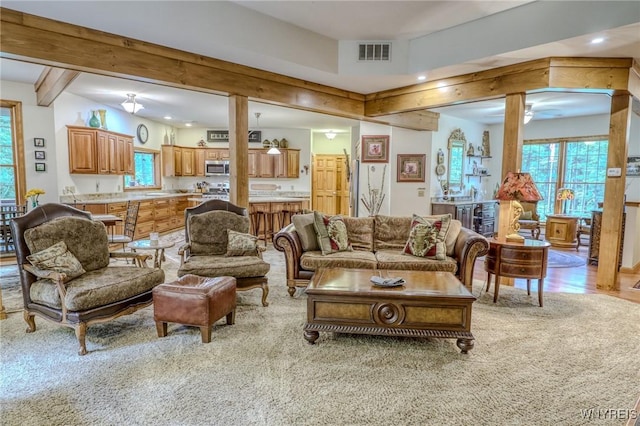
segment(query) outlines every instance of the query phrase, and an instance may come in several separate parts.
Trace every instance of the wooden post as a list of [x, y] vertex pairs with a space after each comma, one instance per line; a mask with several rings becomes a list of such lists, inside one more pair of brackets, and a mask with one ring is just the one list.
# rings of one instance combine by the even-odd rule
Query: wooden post
[[611, 98], [610, 128], [607, 159], [607, 169], [620, 169], [620, 176], [607, 176], [605, 182], [605, 193], [600, 236], [598, 266], [596, 284], [598, 289], [619, 290], [618, 274], [619, 250], [623, 235], [621, 231], [622, 227], [626, 173], [626, 169], [631, 113], [631, 97], [628, 93], [620, 94], [616, 93]]
[[236, 205], [247, 208], [249, 207], [249, 190], [248, 163], [248, 99], [246, 96], [232, 95], [229, 98], [229, 142], [230, 164], [230, 202]]
[[[525, 93], [514, 93], [506, 96], [505, 103], [504, 137], [503, 142], [503, 153], [501, 178], [500, 183], [504, 179], [509, 171], [514, 172], [520, 171], [522, 160], [523, 132], [523, 123], [525, 107]], [[510, 207], [510, 202], [501, 200], [500, 204], [498, 224], [498, 234], [499, 238], [505, 238], [508, 233], [509, 225], [511, 220]], [[514, 286], [514, 278], [501, 277], [501, 284]]]

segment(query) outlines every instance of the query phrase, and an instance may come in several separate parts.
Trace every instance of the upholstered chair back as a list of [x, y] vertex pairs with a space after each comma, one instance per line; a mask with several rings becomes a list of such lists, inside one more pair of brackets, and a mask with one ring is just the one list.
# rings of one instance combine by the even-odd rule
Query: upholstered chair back
[[58, 218], [35, 227], [25, 230], [24, 236], [29, 252], [34, 253], [43, 250], [61, 241], [65, 242], [69, 251], [77, 258], [87, 272], [103, 268], [109, 265], [109, 255], [108, 238], [105, 226], [103, 223], [79, 217], [68, 216]]
[[243, 233], [248, 233], [250, 228], [249, 218], [226, 210], [214, 210], [203, 213], [190, 215], [187, 219], [187, 230], [190, 243], [190, 255], [225, 255], [227, 251], [228, 234], [227, 230], [231, 230]]
[[[539, 216], [537, 210], [537, 202], [521, 202], [521, 204], [523, 208], [523, 213], [520, 218], [522, 220], [530, 220], [539, 221]], [[529, 214], [526, 212], [530, 212], [531, 217], [529, 218]]]

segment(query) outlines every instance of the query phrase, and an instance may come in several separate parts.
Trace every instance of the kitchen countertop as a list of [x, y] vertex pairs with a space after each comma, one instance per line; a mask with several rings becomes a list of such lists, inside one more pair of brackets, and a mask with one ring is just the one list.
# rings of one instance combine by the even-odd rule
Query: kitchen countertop
[[477, 204], [484, 203], [495, 203], [499, 201], [497, 200], [493, 200], [489, 199], [491, 200], [465, 200], [453, 201], [447, 200], [435, 201], [431, 201], [431, 204], [458, 205], [464, 205], [473, 203]]
[[[109, 204], [109, 203], [126, 202], [131, 200], [136, 201], [142, 201], [156, 199], [182, 197], [187, 196], [189, 201], [201, 201], [201, 198], [205, 193], [196, 192], [174, 193], [148, 192], [150, 193], [130, 194], [125, 195], [121, 194], [109, 194], [96, 198], [85, 198], [79, 195], [75, 200], [70, 196], [62, 196], [60, 202], [64, 203]], [[295, 195], [283, 194], [282, 196], [271, 193], [263, 195], [249, 195], [249, 203], [268, 202], [291, 202], [306, 201], [310, 200], [310, 195]]]

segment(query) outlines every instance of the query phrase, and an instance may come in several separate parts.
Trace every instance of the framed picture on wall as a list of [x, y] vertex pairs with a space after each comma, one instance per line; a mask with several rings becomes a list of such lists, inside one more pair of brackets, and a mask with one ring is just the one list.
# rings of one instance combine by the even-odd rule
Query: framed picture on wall
[[362, 148], [361, 161], [364, 163], [388, 163], [389, 157], [389, 135], [380, 135], [372, 136], [362, 135]]
[[39, 172], [43, 172], [46, 171], [46, 164], [44, 163], [35, 163], [35, 171]]
[[426, 158], [426, 154], [398, 154], [397, 159], [397, 182], [425, 182]]
[[629, 156], [628, 159], [627, 164], [626, 175], [629, 176], [640, 176], [640, 156]]
[[34, 146], [37, 147], [43, 147], [45, 146], [45, 142], [44, 138], [34, 138]]
[[35, 159], [38, 160], [45, 160], [45, 151], [35, 151]]

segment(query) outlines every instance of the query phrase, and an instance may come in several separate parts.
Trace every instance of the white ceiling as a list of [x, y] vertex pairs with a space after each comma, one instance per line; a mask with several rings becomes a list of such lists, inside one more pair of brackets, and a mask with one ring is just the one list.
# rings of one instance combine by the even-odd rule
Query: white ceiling
[[[339, 40], [389, 40], [430, 41], [429, 37], [448, 36], [454, 45], [440, 44], [433, 57], [439, 56], [440, 66], [419, 71], [431, 80], [551, 56], [637, 57], [640, 52], [640, 2], [630, 3], [605, 2], [610, 10], [620, 9], [622, 16], [611, 16], [586, 30], [576, 22], [566, 21], [560, 27], [564, 32], [545, 27], [535, 16], [529, 17], [533, 24], [522, 39], [509, 45], [500, 31], [493, 31], [497, 19], [514, 19], [528, 7], [546, 6], [542, 2], [519, 1], [209, 1], [190, 2], [162, 1], [106, 1], [86, 2], [64, 1], [2, 1], [4, 7], [136, 38], [361, 93], [366, 93], [413, 84], [418, 73], [353, 75], [341, 72], [337, 60]], [[227, 127], [227, 105], [225, 97], [82, 73], [68, 88], [69, 92], [117, 108], [129, 93], [137, 93], [137, 99], [146, 107], [138, 115], [156, 121], [164, 122], [162, 117], [168, 114], [174, 117], [172, 123], [178, 127], [191, 120], [198, 127]], [[610, 110], [608, 96], [547, 92], [527, 95], [527, 103], [533, 103], [534, 120], [606, 113]], [[296, 127], [322, 131], [330, 129], [345, 131], [356, 121], [250, 102], [250, 126], [255, 125], [254, 112], [261, 112], [260, 126], [266, 128]], [[488, 124], [502, 122], [503, 100], [493, 100], [440, 108], [433, 111]], [[0, 58], [0, 79], [32, 83], [36, 81], [42, 67]], [[574, 14], [589, 22], [590, 8], [602, 2], [565, 2], [577, 8]], [[491, 54], [475, 58], [472, 51], [486, 51], [487, 37], [492, 37]], [[464, 31], [474, 33], [463, 46], [454, 42]], [[597, 35], [605, 38], [604, 44], [592, 45], [589, 41]], [[304, 62], [306, 52], [311, 59], [318, 58], [317, 64]], [[552, 2], [547, 4], [567, 8], [563, 3]], [[637, 15], [633, 8], [629, 14], [629, 4], [637, 5]], [[301, 60], [290, 58], [294, 52]]]

